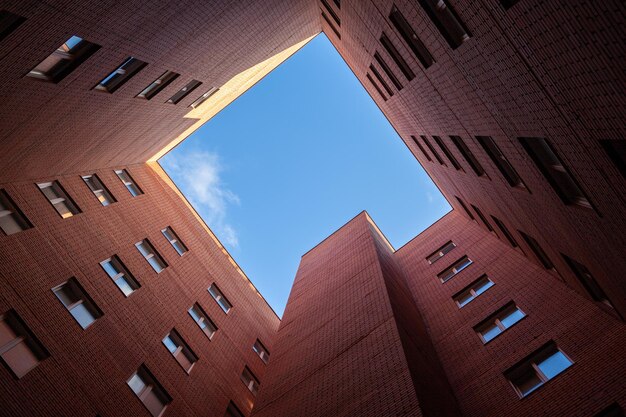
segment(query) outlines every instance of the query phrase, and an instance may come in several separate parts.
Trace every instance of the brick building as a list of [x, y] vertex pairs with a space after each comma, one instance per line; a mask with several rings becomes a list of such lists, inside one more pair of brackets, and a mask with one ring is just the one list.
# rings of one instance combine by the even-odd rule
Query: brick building
[[[622, 1], [456, 0], [394, 0], [138, 1], [0, 1], [0, 191], [0, 358], [0, 416], [116, 416], [121, 415], [240, 416], [617, 416], [626, 405], [625, 255], [626, 102], [624, 88], [626, 8]], [[158, 159], [323, 30], [455, 209], [399, 250], [394, 250], [364, 212], [303, 256], [283, 319], [278, 318], [239, 267], [158, 165]]]

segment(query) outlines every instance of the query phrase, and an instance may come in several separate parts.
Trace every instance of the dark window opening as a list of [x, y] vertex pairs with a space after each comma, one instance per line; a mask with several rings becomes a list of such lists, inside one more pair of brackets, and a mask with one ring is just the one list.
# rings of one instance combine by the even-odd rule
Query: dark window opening
[[403, 87], [399, 80], [398, 79], [383, 59], [378, 52], [375, 52], [374, 57], [375, 59], [383, 70], [394, 85], [395, 86], [397, 90], [401, 90]]
[[615, 165], [625, 179], [626, 177], [626, 140], [600, 140], [600, 144], [607, 154], [608, 156]]
[[449, 136], [459, 151], [468, 163], [477, 176], [487, 176], [481, 164], [480, 163], [462, 139], [461, 137], [457, 136]]
[[393, 90], [391, 90], [391, 89], [387, 83], [382, 77], [376, 68], [372, 65], [371, 64], [369, 68], [371, 72], [374, 75], [378, 82], [384, 89], [389, 97], [392, 97], [394, 94]]
[[416, 33], [396, 6], [394, 5], [392, 8], [389, 18], [392, 23], [401, 36], [408, 45], [416, 57], [426, 69], [434, 63], [434, 59], [426, 47], [418, 37]]
[[72, 72], [98, 50], [100, 46], [84, 40], [77, 36], [72, 36], [28, 73], [27, 76], [38, 79], [55, 83], [59, 82]]
[[524, 240], [544, 267], [546, 269], [554, 269], [554, 265], [551, 260], [547, 254], [536, 240], [532, 237], [528, 235], [523, 232], [518, 230], [518, 231]]
[[326, 10], [337, 24], [337, 26], [341, 26], [341, 19], [328, 3], [326, 0], [321, 0], [322, 5], [323, 5]]
[[452, 49], [456, 49], [471, 37], [471, 35], [456, 13], [445, 0], [418, 0], [420, 4]]
[[491, 217], [498, 227], [507, 240], [511, 246], [515, 248], [519, 246], [516, 240], [513, 235], [503, 222], [495, 216], [491, 215]]
[[166, 71], [161, 75], [147, 87], [136, 96], [139, 98], [143, 98], [149, 100], [157, 94], [177, 78], [180, 75], [171, 71]]
[[431, 158], [423, 147], [419, 142], [415, 136], [411, 135], [411, 137], [414, 142], [427, 160], [432, 162], [432, 160]]
[[426, 136], [422, 135], [421, 136], [421, 137], [424, 142], [439, 163], [444, 166], [447, 166], [443, 160], [432, 145]]
[[95, 90], [113, 93], [131, 78], [145, 67], [147, 63], [133, 57], [128, 57], [118, 68], [103, 79], [94, 87]]
[[456, 170], [459, 170], [464, 171], [463, 169], [455, 157], [439, 136], [433, 136], [433, 138], [442, 150], [443, 152]]
[[473, 205], [471, 205], [474, 210], [485, 225], [489, 231], [493, 232], [495, 233], [494, 229], [488, 221], [486, 217], [479, 208]]
[[606, 294], [595, 279], [587, 267], [567, 256], [562, 254], [563, 258], [576, 276], [583, 287], [592, 299], [602, 303], [614, 309], [615, 308]]
[[383, 46], [387, 52], [389, 54], [408, 81], [410, 81], [415, 78], [415, 75], [408, 64], [384, 32], [381, 35], [380, 41]]
[[463, 209], [470, 219], [475, 221], [475, 217], [474, 216], [466, 205], [459, 197], [455, 196], [456, 199], [459, 204]]
[[373, 79], [369, 73], [367, 73], [366, 76], [367, 78], [378, 93], [384, 101], [387, 101], [387, 98], [380, 88]]
[[176, 104], [179, 102], [195, 89], [203, 83], [197, 80], [192, 80], [182, 88], [166, 102], [172, 104]]
[[513, 167], [492, 138], [488, 136], [477, 136], [476, 138], [492, 161], [496, 166], [502, 175], [511, 187], [515, 187], [527, 189], [526, 185]]
[[26, 18], [12, 13], [5, 10], [1, 10], [0, 13], [0, 41], [2, 40], [10, 34], [22, 24], [26, 21]]
[[335, 26], [328, 17], [326, 13], [323, 11], [321, 11], [321, 14], [323, 18], [330, 27], [338, 39], [341, 40], [341, 35]]

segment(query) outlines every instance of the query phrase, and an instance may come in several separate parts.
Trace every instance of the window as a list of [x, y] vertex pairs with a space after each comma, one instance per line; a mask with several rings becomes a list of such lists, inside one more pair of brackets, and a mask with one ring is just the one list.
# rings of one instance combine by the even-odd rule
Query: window
[[433, 136], [433, 138], [442, 150], [443, 152], [456, 170], [460, 170], [463, 171], [462, 167], [460, 165], [457, 160], [454, 156], [450, 151], [443, 141], [439, 136]]
[[438, 274], [438, 276], [442, 283], [445, 283], [473, 263], [467, 256], [464, 256], [458, 260], [452, 265], [443, 271]]
[[341, 35], [335, 26], [331, 21], [327, 15], [323, 10], [321, 13], [321, 14], [323, 18], [337, 37], [339, 39], [341, 39]]
[[261, 342], [257, 339], [254, 344], [252, 348], [254, 352], [258, 354], [262, 361], [267, 364], [269, 360], [269, 353], [268, 351]]
[[157, 417], [161, 415], [169, 403], [173, 400], [159, 383], [146, 366], [142, 364], [137, 371], [128, 379], [127, 384], [144, 405], [151, 414], [152, 416]]
[[475, 281], [455, 295], [454, 294], [453, 298], [459, 308], [463, 307], [493, 286], [494, 284], [485, 274]]
[[600, 140], [600, 144], [622, 175], [626, 179], [626, 140]]
[[341, 26], [341, 21], [339, 17], [336, 12], [332, 9], [326, 0], [321, 0], [321, 2], [325, 9], [330, 15], [333, 19], [337, 26]]
[[6, 191], [0, 188], [0, 228], [5, 235], [10, 235], [27, 229], [32, 227], [32, 225], [13, 201]]
[[494, 216], [492, 214], [491, 217], [498, 227], [507, 240], [511, 246], [515, 248], [519, 246], [516, 240], [512, 234], [503, 222]]
[[394, 85], [395, 86], [397, 90], [401, 90], [403, 87], [399, 80], [398, 79], [378, 52], [374, 52], [374, 57], [377, 62]]
[[526, 396], [562, 372], [574, 363], [553, 343], [551, 342], [540, 349], [505, 373], [505, 375], [511, 383], [520, 397]]
[[481, 164], [480, 163], [462, 139], [461, 137], [457, 136], [449, 136], [457, 148], [464, 158], [468, 163], [477, 176], [485, 176], [488, 178]]
[[27, 74], [27, 76], [55, 83], [59, 82], [68, 75], [98, 50], [100, 46], [84, 40], [77, 36], [72, 36]]
[[26, 20], [26, 18], [12, 13], [5, 10], [0, 10], [0, 40], [2, 40], [10, 34]]
[[550, 144], [544, 138], [519, 138], [524, 148], [562, 201], [567, 205], [576, 205], [588, 208], [594, 208], [592, 204], [576, 180], [562, 162]]
[[419, 2], [439, 31], [449, 44], [451, 48], [456, 49], [464, 42], [469, 39], [471, 35], [454, 11], [445, 0], [419, 0]]
[[165, 237], [175, 249], [177, 253], [181, 256], [188, 251], [187, 247], [180, 240], [172, 228], [169, 226], [162, 230], [162, 232]]
[[241, 412], [231, 400], [224, 416], [225, 417], [244, 417], [243, 413], [241, 413]]
[[554, 265], [551, 260], [547, 254], [536, 240], [523, 232], [518, 230], [518, 231], [524, 240], [544, 267], [546, 269], [553, 269]]
[[107, 206], [117, 201], [115, 199], [101, 181], [95, 173], [91, 175], [83, 176], [82, 178], [92, 192], [103, 206]]
[[383, 32], [381, 35], [380, 41], [382, 45], [406, 78], [409, 82], [416, 77], [414, 73], [408, 64], [385, 33]]
[[420, 144], [415, 136], [411, 135], [411, 137], [414, 142], [420, 150], [424, 156], [427, 160], [432, 162], [432, 160], [431, 158], [421, 144]]
[[595, 417], [624, 417], [624, 412], [617, 402], [615, 402], [602, 410], [598, 413], [593, 416]]
[[252, 373], [248, 367], [246, 366], [243, 371], [241, 377], [241, 379], [253, 395], [257, 395], [259, 386], [260, 385], [258, 380]]
[[126, 170], [122, 169], [123, 170], [115, 170], [115, 172], [120, 179], [126, 187], [133, 197], [135, 197], [143, 193], [142, 191]]
[[368, 72], [366, 75], [367, 78], [378, 93], [384, 101], [387, 101], [387, 98], [378, 85], [372, 78], [370, 74]]
[[209, 292], [214, 299], [225, 313], [228, 313], [232, 307], [232, 305], [224, 296], [215, 283], [213, 283], [208, 289]]
[[217, 326], [213, 323], [205, 312], [198, 303], [195, 303], [188, 311], [190, 315], [194, 320], [203, 332], [206, 334], [209, 339], [211, 339], [217, 330]]
[[517, 3], [520, 0], [500, 0], [500, 2], [505, 10], [507, 10]]
[[139, 98], [149, 100], [157, 94], [173, 81], [180, 75], [172, 71], [166, 71], [161, 75], [147, 87], [136, 96]]
[[179, 102], [195, 89], [203, 83], [197, 80], [196, 80], [192, 80], [182, 88], [166, 102], [172, 104], [176, 104]]
[[128, 270], [117, 255], [114, 255], [110, 258], [99, 263], [100, 265], [126, 297], [127, 297], [141, 286]]
[[489, 222], [480, 209], [473, 205], [471, 205], [474, 210], [480, 218], [487, 228], [490, 231], [495, 233], [494, 229], [493, 228]]
[[473, 215], [469, 209], [466, 205], [460, 198], [455, 196], [456, 200], [466, 213], [470, 219], [475, 221], [475, 219]]
[[562, 254], [564, 259], [590, 297], [594, 300], [602, 303], [614, 309], [614, 305], [613, 305], [604, 291], [597, 282], [587, 267], [567, 256]]
[[388, 96], [391, 97], [395, 94], [394, 93], [391, 89], [387, 83], [382, 77], [376, 68], [372, 65], [371, 64], [369, 68], [372, 74], [373, 74], [380, 85], [382, 85]]
[[198, 360], [198, 358], [185, 342], [180, 335], [174, 328], [170, 332], [162, 341], [165, 346], [172, 355], [185, 371], [185, 372], [189, 374], [193, 366]]
[[389, 19], [395, 28], [420, 62], [426, 69], [434, 63], [434, 59], [426, 47], [419, 38], [411, 26], [397, 7], [394, 5], [390, 13]]
[[37, 185], [42, 192], [62, 218], [68, 218], [81, 212], [78, 207], [65, 191], [57, 180], [52, 182], [40, 183]]
[[202, 95], [192, 103], [191, 103], [189, 107], [196, 108], [198, 107], [209, 98], [219, 90], [218, 88], [214, 87], [211, 88], [211, 89]]
[[74, 277], [51, 290], [84, 330], [103, 315], [103, 314]]
[[477, 136], [476, 138], [492, 161], [505, 179], [511, 187], [527, 188], [525, 184], [519, 176], [517, 172], [513, 167], [492, 138], [487, 136]]
[[38, 365], [39, 362], [49, 357], [49, 354], [43, 346], [35, 337], [22, 320], [14, 310], [10, 310], [0, 316], [0, 355], [5, 365], [12, 373], [17, 378], [21, 378]]
[[422, 135], [421, 136], [421, 137], [424, 142], [435, 157], [435, 158], [441, 165], [446, 166], [445, 162], [442, 159], [430, 142], [426, 136]]
[[147, 65], [147, 63], [136, 58], [132, 57], [128, 57], [118, 68], [103, 79], [93, 88], [96, 90], [112, 93], [122, 86], [126, 82]]
[[140, 242], [137, 242], [135, 245], [139, 251], [146, 260], [155, 271], [159, 273], [168, 266], [167, 264], [160, 255], [154, 248], [151, 244], [148, 239], [145, 239]]
[[478, 325], [473, 328], [475, 330], [484, 344], [489, 342], [506, 330], [518, 322], [526, 316], [513, 302], [510, 302]]
[[436, 262], [456, 247], [456, 246], [452, 241], [448, 241], [448, 242], [428, 256], [426, 259], [430, 265]]
[[341, 1], [339, 0], [333, 0], [334, 3], [337, 7], [339, 10], [341, 7]]

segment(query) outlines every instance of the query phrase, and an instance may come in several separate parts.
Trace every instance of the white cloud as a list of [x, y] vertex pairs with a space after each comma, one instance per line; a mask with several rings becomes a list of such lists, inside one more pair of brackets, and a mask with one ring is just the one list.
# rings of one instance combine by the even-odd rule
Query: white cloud
[[427, 192], [426, 193], [426, 197], [429, 204], [432, 204], [434, 202], [434, 198], [433, 194], [429, 191]]
[[194, 207], [223, 243], [233, 248], [238, 247], [238, 237], [236, 231], [227, 221], [227, 212], [230, 205], [234, 204], [239, 205], [240, 201], [238, 196], [227, 188], [223, 183], [220, 176], [224, 168], [217, 153], [204, 151], [198, 152], [191, 151], [171, 153], [161, 160], [161, 164]]

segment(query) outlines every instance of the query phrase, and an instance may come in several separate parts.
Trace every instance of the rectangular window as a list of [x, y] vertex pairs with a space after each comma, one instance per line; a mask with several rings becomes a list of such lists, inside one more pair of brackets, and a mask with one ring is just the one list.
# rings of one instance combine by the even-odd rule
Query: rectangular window
[[27, 229], [32, 227], [32, 225], [13, 201], [9, 195], [4, 189], [0, 189], [0, 228], [5, 235], [10, 235]]
[[193, 102], [191, 103], [189, 107], [196, 108], [198, 107], [213, 95], [219, 90], [219, 88], [213, 87], [212, 88], [202, 95], [197, 99]]
[[413, 141], [417, 146], [421, 152], [427, 160], [432, 162], [432, 160], [431, 158], [421, 144], [420, 144], [415, 136], [411, 135], [411, 137]]
[[12, 13], [5, 10], [0, 10], [0, 41], [2, 40], [10, 34], [16, 29], [24, 22], [26, 21], [26, 18]]
[[452, 49], [456, 49], [471, 37], [470, 33], [461, 21], [455, 12], [450, 6], [446, 0], [418, 0], [423, 8]]
[[127, 384], [147, 409], [153, 417], [158, 417], [163, 414], [165, 408], [173, 400], [148, 369], [143, 363], [137, 371], [128, 379]]
[[509, 184], [512, 187], [527, 188], [521, 178], [492, 138], [488, 136], [477, 136], [476, 138], [499, 171]]
[[549, 380], [555, 377], [574, 363], [558, 348], [554, 342], [551, 342], [546, 345], [516, 365], [505, 373], [505, 377], [509, 380], [518, 394], [521, 398], [526, 396], [540, 387]]
[[604, 291], [595, 279], [587, 267], [567, 256], [562, 254], [563, 258], [576, 276], [583, 287], [592, 299], [598, 302], [600, 302], [614, 309], [614, 306]]
[[89, 42], [77, 36], [72, 36], [28, 73], [27, 76], [55, 83], [59, 82], [68, 75], [98, 50], [100, 46]]
[[78, 207], [65, 191], [57, 180], [52, 182], [40, 183], [36, 184], [62, 218], [68, 218], [80, 213], [80, 209]]
[[101, 311], [80, 285], [76, 278], [71, 278], [70, 280], [52, 289], [53, 292], [82, 328], [85, 329], [103, 315]]
[[510, 302], [475, 327], [474, 329], [484, 344], [489, 342], [526, 316], [513, 302]]
[[491, 217], [498, 227], [507, 240], [511, 246], [515, 248], [519, 246], [516, 240], [512, 234], [503, 222], [494, 216], [492, 214]]
[[135, 245], [139, 251], [146, 260], [158, 274], [168, 266], [164, 260], [151, 244], [147, 238], [141, 241], [136, 243]]
[[208, 289], [209, 292], [214, 299], [225, 313], [227, 313], [232, 309], [232, 305], [225, 297], [214, 282]]
[[382, 77], [374, 65], [370, 65], [369, 69], [370, 69], [371, 73], [373, 74], [380, 85], [382, 85], [388, 96], [391, 97], [395, 94], [394, 93], [391, 89], [387, 83]]
[[500, 0], [500, 2], [505, 10], [507, 10], [517, 3], [520, 0]]
[[113, 93], [131, 78], [145, 67], [147, 63], [136, 58], [132, 57], [128, 57], [118, 68], [103, 79], [94, 87], [95, 90]]
[[598, 413], [593, 416], [595, 417], [624, 417], [625, 415], [623, 410], [617, 402], [615, 402], [602, 410]]
[[263, 362], [267, 364], [269, 360], [269, 353], [268, 351], [261, 342], [257, 339], [254, 344], [252, 348], [255, 353], [260, 357]]
[[92, 192], [103, 206], [107, 206], [117, 201], [115, 199], [96, 174], [91, 174], [93, 175], [82, 176], [82, 178]]
[[194, 320], [200, 328], [206, 335], [211, 340], [213, 336], [218, 329], [216, 325], [212, 321], [198, 303], [195, 303], [188, 311], [190, 315]]
[[172, 104], [176, 104], [184, 98], [190, 93], [202, 84], [202, 82], [196, 80], [192, 80], [182, 88], [166, 102]]
[[166, 71], [161, 75], [147, 87], [136, 96], [139, 98], [149, 100], [157, 94], [177, 78], [179, 74], [172, 71]]
[[474, 216], [466, 205], [459, 197], [455, 196], [456, 199], [459, 204], [468, 216], [470, 219], [475, 221], [475, 217]]
[[420, 62], [426, 69], [434, 63], [434, 59], [426, 47], [419, 38], [411, 26], [397, 7], [394, 5], [390, 13], [389, 19], [395, 28]]
[[439, 260], [448, 253], [453, 250], [456, 246], [452, 241], [448, 241], [448, 242], [428, 256], [427, 256], [426, 260], [427, 260], [429, 264], [433, 264]]
[[441, 165], [446, 166], [445, 162], [443, 160], [432, 145], [426, 136], [422, 135], [421, 136], [421, 137], [424, 142], [429, 149], [431, 153], [435, 156], [435, 158]]
[[323, 11], [321, 11], [321, 14], [323, 18], [337, 37], [340, 41], [341, 39], [341, 35], [335, 26], [331, 21], [327, 14]]
[[243, 413], [236, 406], [231, 400], [224, 416], [225, 417], [244, 417]]
[[187, 247], [185, 246], [170, 226], [169, 226], [162, 230], [162, 232], [165, 237], [175, 249], [177, 253], [181, 256], [188, 251]]
[[198, 360], [197, 355], [193, 352], [175, 329], [172, 329], [165, 337], [162, 341], [164, 345], [172, 355], [185, 371], [185, 372], [189, 374], [193, 366]]
[[480, 209], [473, 205], [471, 205], [474, 210], [485, 225], [489, 231], [496, 233], [495, 232], [493, 228], [489, 222]]
[[608, 156], [614, 164], [624, 178], [626, 178], [626, 140], [600, 140], [600, 144]]
[[141, 286], [128, 270], [117, 255], [113, 255], [112, 257], [101, 262], [100, 264], [104, 270], [126, 297], [127, 297]]
[[473, 263], [467, 256], [464, 256], [458, 260], [453, 264], [443, 271], [437, 275], [443, 284], [449, 280]]
[[121, 180], [133, 197], [143, 194], [142, 190], [140, 188], [125, 169], [120, 170], [114, 170], [119, 179]]
[[564, 204], [569, 205], [576, 205], [588, 208], [594, 208], [592, 204], [576, 180], [571, 174], [569, 170], [563, 163], [547, 140], [543, 138], [523, 138], [518, 138], [529, 155], [545, 178], [555, 191]]
[[406, 78], [409, 82], [416, 77], [414, 73], [408, 64], [385, 33], [383, 32], [381, 35], [380, 41], [382, 45]]
[[398, 79], [378, 52], [374, 52], [374, 57], [377, 62], [394, 85], [395, 86], [397, 90], [401, 90], [403, 87], [399, 80]]
[[367, 78], [378, 93], [384, 101], [387, 101], [387, 98], [378, 85], [373, 79], [369, 73], [367, 73], [366, 76]]
[[454, 294], [453, 298], [459, 308], [463, 307], [493, 286], [494, 284], [485, 274], [475, 281], [455, 295]]
[[547, 254], [536, 240], [532, 237], [519, 230], [518, 231], [524, 240], [544, 267], [546, 269], [553, 269], [554, 265], [551, 260]]
[[0, 316], [0, 356], [5, 365], [16, 378], [21, 378], [38, 365], [39, 362], [49, 357], [49, 353], [37, 339], [14, 310], [10, 310]]
[[341, 22], [340, 18], [337, 14], [330, 6], [326, 0], [320, 0], [322, 4], [328, 13], [332, 17], [334, 21], [339, 27], [341, 26]]
[[257, 395], [259, 386], [260, 384], [258, 380], [250, 370], [246, 365], [241, 375], [241, 379], [253, 395]]
[[464, 158], [468, 163], [477, 176], [487, 176], [481, 164], [480, 163], [462, 139], [461, 137], [457, 136], [449, 136], [457, 148]]
[[463, 169], [460, 165], [455, 157], [439, 136], [433, 136], [433, 138], [451, 163], [456, 170], [460, 170], [463, 171]]

